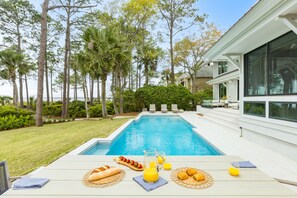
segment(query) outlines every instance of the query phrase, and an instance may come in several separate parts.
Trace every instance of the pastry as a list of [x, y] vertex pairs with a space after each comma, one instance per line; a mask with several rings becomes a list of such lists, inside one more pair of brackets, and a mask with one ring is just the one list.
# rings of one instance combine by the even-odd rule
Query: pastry
[[186, 171], [189, 176], [192, 176], [196, 174], [197, 172], [197, 170], [193, 168], [188, 168]]
[[107, 169], [103, 171], [97, 172], [95, 172], [89, 176], [88, 181], [94, 181], [99, 180], [103, 178], [105, 178], [111, 176], [112, 176], [121, 172], [121, 170], [122, 169], [113, 167], [108, 169]]
[[197, 172], [194, 176], [193, 174], [193, 178], [197, 181], [201, 181], [205, 180], [205, 176], [200, 172]]
[[189, 178], [188, 174], [186, 172], [182, 171], [178, 173], [177, 176], [180, 180], [184, 180]]

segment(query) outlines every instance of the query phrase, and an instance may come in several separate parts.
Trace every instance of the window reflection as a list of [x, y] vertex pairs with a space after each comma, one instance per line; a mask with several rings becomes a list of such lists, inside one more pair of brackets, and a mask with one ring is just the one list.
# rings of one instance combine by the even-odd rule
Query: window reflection
[[270, 43], [269, 48], [270, 48], [269, 52], [270, 56], [269, 63], [270, 68], [269, 77], [269, 93], [273, 95], [276, 94], [282, 94], [284, 95], [297, 93], [297, 37], [295, 33], [291, 32], [290, 33]]

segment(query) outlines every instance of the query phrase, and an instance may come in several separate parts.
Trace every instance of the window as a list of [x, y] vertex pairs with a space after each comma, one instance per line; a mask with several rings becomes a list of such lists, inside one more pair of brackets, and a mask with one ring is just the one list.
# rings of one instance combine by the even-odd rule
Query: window
[[228, 66], [228, 62], [223, 61], [225, 62], [221, 61], [219, 62], [218, 63], [218, 73], [219, 75], [224, 73], [227, 72]]
[[289, 121], [297, 122], [297, 103], [281, 102], [270, 102], [269, 105], [269, 117], [272, 118], [284, 120]]
[[266, 95], [266, 82], [265, 78], [266, 74], [265, 66], [266, 60], [266, 46], [263, 46], [245, 55], [245, 96], [257, 96]]
[[265, 102], [244, 102], [244, 114], [259, 116], [261, 117], [265, 117]]
[[245, 88], [244, 93], [245, 96], [253, 96], [276, 95], [288, 95], [297, 94], [297, 35], [292, 31], [284, 35], [245, 55], [245, 69], [244, 84]]
[[226, 97], [226, 89], [225, 85], [221, 83], [220, 85], [219, 83], [219, 98], [221, 99]]
[[294, 32], [290, 32], [290, 33], [277, 39], [273, 41], [269, 44], [269, 63], [268, 61], [269, 69], [269, 95], [282, 95], [297, 94], [297, 37]]

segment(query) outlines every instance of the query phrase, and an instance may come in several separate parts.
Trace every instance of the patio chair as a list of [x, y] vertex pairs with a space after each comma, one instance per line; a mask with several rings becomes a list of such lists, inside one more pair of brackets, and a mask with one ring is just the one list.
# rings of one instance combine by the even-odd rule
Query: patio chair
[[10, 182], [8, 169], [6, 161], [2, 161], [1, 163], [0, 161], [0, 195], [2, 194], [11, 187], [11, 182]]
[[167, 104], [162, 104], [161, 107], [161, 112], [163, 113], [167, 113], [168, 112], [167, 108]]
[[150, 104], [149, 112], [150, 111], [152, 113], [156, 112], [156, 109], [155, 104]]
[[172, 104], [171, 107], [172, 112], [174, 113], [178, 113], [179, 109], [178, 111], [178, 107], [177, 104]]

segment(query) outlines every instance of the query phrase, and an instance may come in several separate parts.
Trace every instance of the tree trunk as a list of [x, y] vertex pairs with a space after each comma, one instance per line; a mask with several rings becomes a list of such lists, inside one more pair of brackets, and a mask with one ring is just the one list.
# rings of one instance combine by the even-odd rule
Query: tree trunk
[[75, 80], [74, 85], [74, 100], [77, 100], [77, 71], [78, 70], [74, 69], [74, 82]]
[[[23, 84], [22, 73], [21, 69], [22, 71], [21, 65], [18, 65], [19, 75], [19, 82], [20, 88], [19, 92], [20, 102], [20, 107], [23, 108], [24, 108], [23, 97]], [[18, 47], [17, 51], [20, 55], [22, 54], [21, 47], [21, 34], [19, 28], [20, 24], [17, 24], [17, 38], [18, 44], [17, 48]]]
[[53, 89], [52, 85], [53, 87], [52, 78], [53, 71], [51, 69], [50, 73], [50, 77], [51, 83], [50, 82], [51, 88], [51, 101], [53, 104]]
[[67, 95], [66, 99], [67, 97], [66, 104], [66, 116], [69, 117], [68, 112], [69, 108], [70, 96], [69, 98], [70, 94], [70, 66], [71, 50], [70, 45], [69, 43], [69, 47], [68, 62], [67, 60], [68, 65], [67, 68], [68, 66], [67, 77]]
[[115, 72], [113, 72], [112, 77], [111, 92], [112, 92], [113, 104], [114, 110], [116, 115], [119, 114], [118, 108], [117, 105], [117, 100], [116, 87], [115, 89], [116, 85], [116, 81]]
[[141, 88], [141, 68], [139, 68], [139, 72], [138, 79], [139, 77], [138, 81], [139, 85], [138, 83], [138, 88]]
[[49, 105], [50, 103], [49, 88], [48, 72], [48, 68], [47, 53], [47, 42], [46, 44], [46, 48], [45, 57], [45, 61], [44, 65], [45, 69], [45, 75], [46, 89], [47, 99], [47, 103], [45, 104]]
[[19, 91], [20, 95], [19, 93], [20, 98], [19, 96], [20, 100], [20, 107], [23, 108], [24, 108], [23, 95], [23, 82], [22, 75], [23, 74], [19, 73], [19, 80], [20, 90]]
[[90, 79], [90, 105], [93, 105], [93, 101], [94, 89], [94, 80], [91, 76]]
[[119, 103], [120, 109], [120, 113], [124, 113], [124, 89], [126, 85], [126, 80], [124, 76], [123, 78], [123, 82], [124, 80], [123, 86], [121, 80], [119, 85], [120, 89], [120, 96]]
[[170, 56], [171, 72], [171, 84], [174, 84], [175, 82], [174, 66], [174, 62], [173, 51], [173, 22], [171, 22], [170, 35]]
[[61, 117], [64, 118], [67, 116], [67, 85], [68, 79], [67, 81], [68, 73], [68, 57], [69, 53], [70, 37], [70, 11], [68, 7], [67, 9], [67, 14], [66, 29], [65, 46], [64, 63], [64, 69], [63, 74], [64, 72], [63, 83], [63, 90], [62, 107], [62, 112]]
[[87, 95], [86, 92], [87, 94], [86, 87], [86, 77], [84, 77], [83, 84], [82, 89], [83, 87], [83, 91], [85, 104], [86, 116], [88, 120], [90, 117], [88, 109]]
[[144, 69], [145, 77], [145, 84], [148, 85], [149, 81], [149, 76], [148, 65], [145, 65]]
[[138, 70], [139, 66], [137, 65], [139, 64], [137, 61], [136, 71], [135, 84], [136, 91], [138, 88], [138, 79], [139, 81], [138, 74]]
[[101, 95], [102, 101], [102, 114], [103, 118], [106, 118], [107, 116], [106, 101], [106, 86], [107, 74], [102, 74], [101, 79], [102, 80], [101, 85], [102, 97]]
[[100, 77], [98, 77], [97, 82], [97, 99], [100, 104]]
[[15, 75], [13, 78], [12, 76], [13, 90], [13, 102], [16, 108], [18, 109], [18, 92], [16, 80], [16, 79]]
[[46, 46], [47, 36], [47, 14], [48, 10], [49, 0], [44, 0], [43, 7], [42, 5], [41, 25], [41, 31], [40, 48], [38, 62], [38, 88], [37, 95], [36, 114], [36, 126], [41, 126], [43, 125], [42, 118], [42, 112], [43, 92], [43, 87], [44, 67], [45, 55], [46, 49], [45, 51]]
[[196, 75], [195, 74], [193, 75], [189, 75], [191, 76], [192, 84], [192, 93], [194, 94], [196, 91]]
[[28, 85], [27, 76], [25, 73], [24, 77], [25, 75], [25, 80], [26, 92], [27, 104], [27, 108], [30, 109], [31, 107], [29, 101], [29, 96]]

